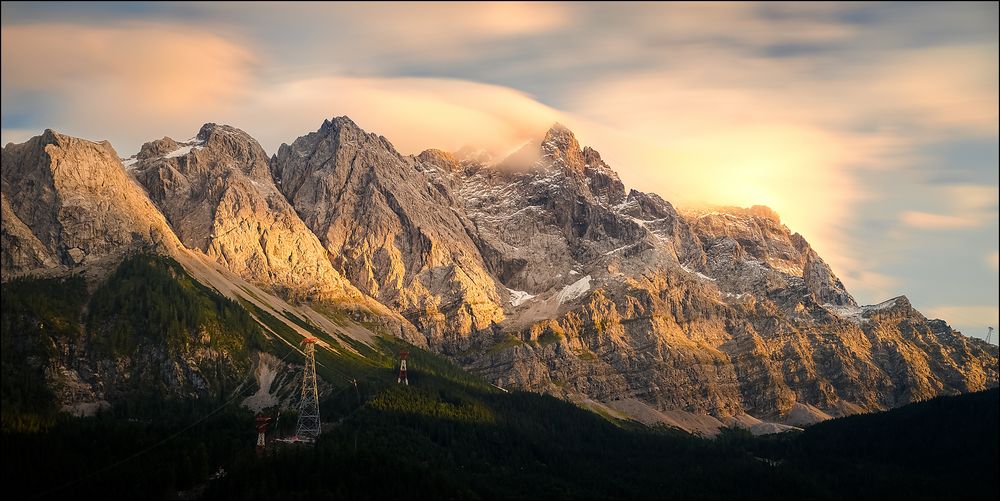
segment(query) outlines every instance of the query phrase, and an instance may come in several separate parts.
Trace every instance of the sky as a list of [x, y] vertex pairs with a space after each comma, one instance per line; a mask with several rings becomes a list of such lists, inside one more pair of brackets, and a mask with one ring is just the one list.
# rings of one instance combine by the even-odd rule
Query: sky
[[658, 193], [680, 207], [706, 203], [745, 206], [763, 204], [774, 208], [792, 231], [801, 233], [832, 267], [860, 304], [873, 304], [904, 293], [927, 317], [944, 319], [966, 334], [982, 338], [998, 317], [998, 3], [367, 3], [2, 3], [2, 143], [21, 142], [47, 128], [93, 140], [109, 140], [123, 158], [136, 153], [143, 142], [167, 136], [180, 140], [193, 137], [204, 122], [228, 123], [249, 132], [270, 153], [332, 117], [347, 115], [366, 130], [384, 135], [405, 155], [433, 148], [453, 151], [470, 144], [503, 153], [538, 138], [557, 120], [573, 129], [581, 143], [597, 149], [629, 188]]

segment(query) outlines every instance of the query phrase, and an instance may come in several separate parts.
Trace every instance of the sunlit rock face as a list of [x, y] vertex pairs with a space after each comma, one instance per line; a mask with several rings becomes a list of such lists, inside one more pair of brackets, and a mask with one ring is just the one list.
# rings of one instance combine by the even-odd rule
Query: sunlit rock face
[[315, 233], [333, 258], [334, 266], [360, 290], [399, 311], [427, 336], [434, 347], [453, 347], [467, 342], [469, 335], [504, 319], [497, 283], [488, 271], [473, 238], [476, 232], [470, 220], [458, 208], [450, 188], [428, 172], [448, 157], [421, 159], [400, 155], [384, 137], [364, 132], [345, 116], [324, 123], [318, 131], [281, 146], [271, 162], [271, 171], [277, 185], [307, 226]]
[[724, 207], [679, 212], [661, 197], [632, 190], [626, 194], [618, 177], [593, 149], [580, 147], [570, 131], [556, 124], [539, 143], [530, 144], [495, 166], [459, 159], [464, 168], [451, 170], [461, 203], [478, 230], [476, 239], [490, 270], [511, 292], [505, 319], [488, 337], [499, 343], [462, 360], [498, 384], [551, 392], [575, 399], [612, 403], [637, 399], [656, 408], [726, 416], [746, 413], [797, 424], [858, 411], [891, 407], [941, 394], [970, 391], [997, 385], [996, 348], [953, 332], [944, 322], [927, 320], [902, 297], [872, 307], [859, 307], [838, 278], [801, 235], [790, 231], [770, 208], [758, 206], [747, 209]]
[[997, 385], [997, 348], [954, 332], [944, 321], [927, 319], [902, 296], [872, 306], [859, 306], [823, 259], [771, 209], [722, 207], [680, 210], [656, 195], [627, 189], [595, 149], [580, 146], [572, 132], [559, 124], [508, 157], [494, 160], [469, 150], [452, 153], [431, 149], [414, 156], [402, 155], [383, 137], [368, 133], [343, 116], [279, 148], [270, 160], [253, 138], [235, 128], [207, 123], [192, 140], [153, 140], [123, 166], [110, 146], [49, 133], [3, 150], [3, 278], [19, 273], [68, 271], [139, 248], [164, 252], [183, 247], [205, 254], [239, 276], [292, 301], [334, 300], [396, 319], [396, 331], [451, 357], [500, 386], [522, 388], [651, 415], [663, 410], [751, 420], [745, 414], [798, 426], [837, 415], [897, 406], [936, 395], [972, 391]]
[[169, 138], [145, 143], [137, 156], [129, 161], [130, 172], [161, 210], [186, 246], [206, 253], [238, 275], [284, 296], [307, 298], [359, 300], [363, 297], [331, 264], [327, 251], [299, 218], [272, 180], [268, 167], [269, 158], [257, 142], [241, 130], [225, 125], [205, 124], [192, 139], [179, 143]]
[[65, 270], [84, 265], [100, 265], [106, 261], [114, 261], [131, 250], [144, 249], [168, 252], [181, 245], [161, 214], [123, 169], [116, 152], [107, 141], [95, 142], [66, 136], [47, 129], [43, 134], [20, 144], [8, 144], [2, 152], [2, 261], [4, 278], [40, 269]]

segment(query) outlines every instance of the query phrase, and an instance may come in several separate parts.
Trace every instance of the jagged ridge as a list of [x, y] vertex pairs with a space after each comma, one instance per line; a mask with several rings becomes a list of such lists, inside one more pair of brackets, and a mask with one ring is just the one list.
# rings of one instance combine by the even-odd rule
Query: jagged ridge
[[678, 210], [657, 195], [628, 190], [595, 150], [580, 146], [571, 131], [557, 123], [539, 141], [494, 164], [482, 156], [429, 150], [415, 156], [400, 155], [384, 137], [367, 133], [342, 116], [280, 148], [269, 160], [254, 139], [232, 127], [206, 124], [195, 138], [182, 143], [166, 138], [148, 143], [127, 164], [150, 198], [129, 180], [110, 146], [47, 133], [26, 143], [3, 148], [3, 276], [52, 268], [67, 271], [138, 248], [195, 250], [244, 278], [298, 302], [329, 299], [367, 304], [376, 314], [401, 315], [396, 333], [421, 332], [421, 341], [456, 358], [498, 384], [549, 392], [612, 411], [710, 414], [722, 418], [752, 415], [798, 424], [828, 416], [896, 406], [938, 394], [970, 391], [997, 385], [996, 348], [953, 332], [944, 322], [926, 319], [903, 298], [871, 307], [858, 307], [843, 285], [801, 235], [791, 233], [769, 208]]

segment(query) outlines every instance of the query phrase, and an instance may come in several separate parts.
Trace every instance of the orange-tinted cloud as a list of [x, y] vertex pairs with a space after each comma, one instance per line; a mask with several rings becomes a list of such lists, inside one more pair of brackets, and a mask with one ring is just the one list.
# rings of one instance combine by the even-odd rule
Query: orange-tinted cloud
[[[614, 133], [600, 133], [600, 149], [628, 182], [659, 193], [681, 204], [700, 201], [738, 205], [767, 204], [779, 212], [790, 229], [801, 232], [831, 264], [851, 290], [885, 291], [888, 279], [874, 270], [878, 263], [859, 255], [862, 250], [850, 245], [843, 230], [856, 220], [859, 204], [882, 196], [862, 180], [867, 173], [905, 168], [921, 142], [996, 135], [998, 102], [995, 46], [949, 46], [930, 49], [900, 49], [892, 62], [829, 72], [822, 58], [768, 58], [738, 54], [713, 46], [680, 46], [670, 59], [671, 70], [608, 76], [594, 80], [574, 94], [567, 107], [580, 110], [590, 121], [608, 126]], [[970, 228], [982, 223], [994, 211], [957, 210], [958, 215], [937, 217], [914, 210], [903, 221], [911, 225]], [[968, 186], [966, 200], [995, 196], [996, 188]]]
[[972, 218], [958, 216], [930, 213], [915, 211], [906, 211], [901, 214], [900, 218], [903, 223], [912, 227], [923, 229], [930, 229], [935, 230], [968, 228], [978, 226], [979, 222]]
[[253, 82], [252, 67], [255, 60], [251, 52], [237, 44], [205, 31], [180, 26], [149, 23], [128, 23], [102, 27], [67, 24], [36, 24], [4, 26], [2, 33], [3, 80], [5, 89], [18, 88], [29, 89], [34, 92], [49, 91], [64, 99], [69, 112], [99, 120], [102, 113], [133, 110], [138, 117], [174, 117], [190, 113], [192, 108], [212, 109], [245, 96]]
[[[537, 137], [564, 114], [536, 101], [526, 94], [508, 88], [459, 80], [419, 78], [369, 78], [327, 77], [290, 82], [271, 88], [257, 95], [252, 107], [238, 113], [234, 119], [239, 123], [252, 124], [261, 141], [271, 150], [279, 143], [293, 140], [296, 134], [316, 129], [323, 119], [335, 115], [348, 115], [364, 128], [386, 136], [402, 153], [415, 154], [429, 147], [454, 151], [466, 145], [476, 145], [499, 151], [506, 151], [530, 138]], [[265, 116], [280, 116], [280, 120], [267, 125]]]
[[942, 197], [949, 206], [952, 212], [948, 214], [933, 213], [914, 210], [903, 211], [900, 215], [900, 220], [903, 224], [916, 228], [928, 230], [951, 230], [981, 227], [987, 224], [991, 219], [995, 219], [995, 209], [998, 198], [998, 192], [997, 187], [973, 185], [951, 185], [935, 190], [942, 193]]

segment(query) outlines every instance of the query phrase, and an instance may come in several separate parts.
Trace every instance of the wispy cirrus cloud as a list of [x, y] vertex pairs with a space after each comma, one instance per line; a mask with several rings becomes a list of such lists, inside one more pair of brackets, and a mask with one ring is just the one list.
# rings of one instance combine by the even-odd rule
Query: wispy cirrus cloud
[[128, 22], [111, 26], [90, 26], [65, 23], [5, 26], [2, 31], [4, 103], [19, 107], [32, 104], [9, 99], [9, 94], [20, 91], [42, 94], [66, 107], [59, 117], [72, 119], [74, 115], [86, 115], [93, 119], [103, 111], [131, 109], [140, 114], [168, 117], [188, 113], [191, 108], [235, 101], [244, 96], [247, 88], [253, 85], [253, 67], [256, 63], [253, 53], [241, 45], [212, 34], [182, 26], [145, 22]]
[[931, 213], [911, 210], [905, 211], [900, 214], [900, 221], [910, 227], [927, 230], [952, 230], [982, 227], [989, 224], [991, 219], [995, 219], [998, 197], [998, 191], [995, 187], [976, 185], [946, 185], [938, 189], [947, 201], [952, 213], [948, 214]]
[[[522, 92], [509, 88], [455, 79], [328, 76], [271, 82], [259, 76], [260, 61], [253, 56], [254, 50], [217, 35], [158, 24], [130, 22], [112, 26], [80, 26], [44, 23], [3, 28], [4, 103], [18, 104], [10, 95], [22, 90], [44, 93], [58, 104], [44, 120], [66, 133], [95, 138], [109, 137], [124, 156], [134, 152], [144, 142], [167, 134], [184, 138], [206, 121], [231, 123], [250, 131], [269, 151], [307, 131], [313, 130], [329, 116], [347, 114], [370, 130], [389, 136], [401, 150], [413, 154], [428, 146], [454, 150], [466, 144], [479, 144], [502, 150], [544, 132], [546, 126], [567, 115], [542, 104]], [[19, 128], [3, 130], [3, 141], [23, 140], [40, 131]], [[50, 34], [61, 33], [57, 42]]]
[[903, 223], [914, 228], [936, 230], [959, 229], [974, 227], [979, 225], [980, 223], [974, 219], [966, 217], [941, 214], [937, 214], [915, 211], [906, 211], [901, 214], [900, 218]]

